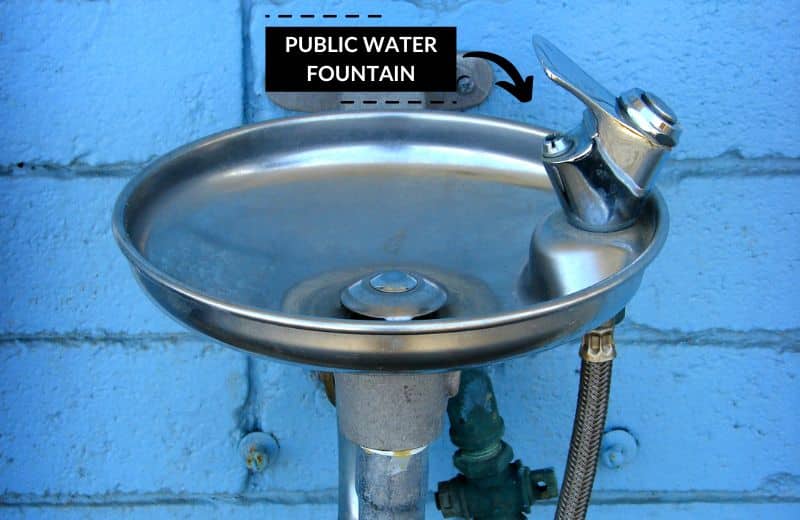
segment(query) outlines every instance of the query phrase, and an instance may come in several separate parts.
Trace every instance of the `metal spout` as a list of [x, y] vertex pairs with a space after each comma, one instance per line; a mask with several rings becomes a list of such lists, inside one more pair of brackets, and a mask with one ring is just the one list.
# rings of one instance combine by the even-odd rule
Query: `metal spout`
[[615, 97], [546, 39], [536, 36], [533, 43], [538, 57], [548, 77], [581, 100], [587, 108], [579, 125], [569, 132], [552, 134], [544, 142], [543, 163], [568, 219], [575, 227], [596, 232], [611, 232], [626, 228], [636, 220], [651, 189], [659, 168], [669, 152], [677, 143], [681, 130], [675, 113], [654, 94], [637, 89], [631, 89]]

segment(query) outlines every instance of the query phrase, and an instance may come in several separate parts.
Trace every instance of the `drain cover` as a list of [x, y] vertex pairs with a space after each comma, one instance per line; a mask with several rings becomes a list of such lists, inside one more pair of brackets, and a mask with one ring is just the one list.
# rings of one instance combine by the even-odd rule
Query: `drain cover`
[[394, 321], [406, 321], [432, 314], [441, 308], [447, 302], [447, 293], [440, 285], [419, 274], [395, 270], [391, 270], [373, 274], [355, 282], [343, 290], [340, 297], [342, 305], [353, 313], [366, 317]]

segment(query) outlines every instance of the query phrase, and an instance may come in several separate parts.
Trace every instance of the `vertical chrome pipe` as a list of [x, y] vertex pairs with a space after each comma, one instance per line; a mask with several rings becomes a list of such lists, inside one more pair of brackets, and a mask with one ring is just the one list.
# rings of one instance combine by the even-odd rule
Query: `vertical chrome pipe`
[[425, 520], [425, 504], [428, 488], [428, 454], [427, 445], [417, 449], [398, 452], [381, 452], [365, 448], [358, 449], [356, 460], [357, 490], [359, 519], [364, 520]]
[[[365, 374], [335, 373], [337, 415], [340, 433], [340, 516], [346, 518], [355, 513], [359, 519], [382, 519], [419, 520], [424, 518], [426, 497], [428, 492], [428, 446], [440, 435], [447, 400], [458, 391], [460, 372], [427, 374]], [[354, 477], [357, 507], [352, 506], [351, 482]]]
[[338, 494], [339, 520], [359, 520], [359, 500], [356, 488], [356, 457], [361, 448], [348, 439], [339, 428], [338, 431], [338, 457], [339, 471]]

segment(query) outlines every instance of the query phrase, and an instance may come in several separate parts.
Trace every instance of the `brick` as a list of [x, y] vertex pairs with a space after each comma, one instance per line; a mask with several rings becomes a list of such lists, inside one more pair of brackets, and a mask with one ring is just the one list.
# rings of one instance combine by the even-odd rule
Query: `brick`
[[247, 472], [237, 450], [239, 433], [237, 410], [243, 403], [246, 390], [243, 354], [203, 342], [188, 343], [162, 342], [140, 343], [131, 341], [123, 343], [85, 344], [70, 342], [7, 342], [0, 345], [0, 488], [4, 496], [19, 494], [51, 495], [127, 493], [239, 492]]
[[252, 479], [249, 491], [256, 493], [274, 490], [309, 490], [336, 489], [338, 476], [336, 409], [328, 402], [321, 384], [314, 373], [305, 368], [254, 358], [252, 371], [255, 394], [253, 413], [262, 429], [274, 432], [280, 443], [280, 456], [270, 468], [269, 473]]
[[0, 19], [4, 20], [0, 51], [0, 111], [5, 119], [0, 134], [0, 166], [22, 162], [69, 164], [95, 164], [145, 160], [190, 141], [241, 123], [241, 25], [238, 2], [194, 1], [190, 8], [180, 2], [160, 0], [143, 9], [135, 4], [96, 2], [30, 2], [19, 0], [0, 4]]
[[666, 329], [697, 330], [723, 327], [741, 330], [765, 328], [788, 329], [800, 326], [800, 316], [796, 310], [800, 304], [800, 285], [793, 282], [800, 267], [800, 243], [795, 237], [800, 236], [800, 214], [796, 210], [796, 194], [800, 188], [800, 175], [779, 178], [693, 177], [677, 183], [665, 183], [663, 192], [668, 204], [671, 220], [669, 237], [661, 253], [645, 275], [642, 287], [629, 307], [629, 317], [634, 321]]
[[[149, 341], [131, 340], [82, 344], [78, 340], [0, 342], [0, 414], [5, 418], [0, 427], [0, 489], [6, 496], [45, 493], [49, 495], [158, 494], [175, 495], [205, 493], [278, 493], [278, 498], [302, 500], [303, 491], [335, 488], [337, 476], [335, 409], [328, 402], [316, 377], [307, 369], [268, 361], [255, 361], [249, 381], [244, 354], [208, 342], [191, 340]], [[253, 428], [273, 433], [280, 445], [280, 454], [266, 472], [247, 478], [247, 472], [237, 448], [240, 437]], [[243, 409], [249, 388], [251, 408]]]
[[[548, 128], [569, 129], [580, 120], [580, 104], [546, 78], [535, 58], [531, 42], [534, 33], [544, 34], [615, 94], [635, 86], [651, 89], [673, 106], [686, 129], [676, 157], [714, 157], [733, 149], [749, 157], [787, 154], [795, 156], [795, 137], [800, 131], [800, 101], [795, 94], [793, 79], [800, 73], [800, 62], [795, 59], [800, 49], [795, 29], [800, 23], [800, 12], [785, 0], [767, 10], [754, 3], [727, 4], [724, 8], [698, 0], [684, 0], [645, 10], [640, 4], [597, 3], [581, 2], [580, 7], [555, 0], [533, 4], [526, 0], [494, 1], [480, 0], [471, 2], [399, 2], [381, 5], [382, 21], [336, 21], [335, 25], [456, 25], [459, 50], [484, 50], [499, 53], [511, 60], [524, 75], [535, 75], [534, 102], [523, 107], [509, 94], [495, 87], [488, 102], [471, 112], [537, 124]], [[265, 14], [281, 12], [320, 12], [319, 4], [310, 0], [284, 3], [279, 7], [262, 0], [251, 9], [250, 39], [252, 76], [249, 91], [251, 120], [263, 120], [285, 113], [270, 104], [263, 92]], [[272, 16], [268, 25], [297, 25], [297, 20], [279, 20]], [[331, 6], [331, 12], [344, 12], [353, 6]], [[653, 27], [660, 27], [659, 36], [654, 36]], [[498, 79], [506, 74], [496, 68]]]
[[175, 333], [184, 330], [153, 305], [136, 284], [124, 258], [114, 241], [111, 231], [111, 215], [114, 202], [126, 180], [115, 178], [101, 178], [64, 181], [44, 178], [2, 178], [0, 184], [0, 236], [5, 244], [0, 253], [3, 274], [0, 278], [0, 329], [6, 333], [57, 333], [81, 331], [91, 334], [141, 332]]

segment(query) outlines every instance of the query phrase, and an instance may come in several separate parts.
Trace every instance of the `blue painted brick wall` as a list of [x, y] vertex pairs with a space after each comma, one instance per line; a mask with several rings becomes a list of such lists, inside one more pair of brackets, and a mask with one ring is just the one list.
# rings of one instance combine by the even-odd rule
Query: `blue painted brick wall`
[[[311, 373], [302, 369], [250, 358], [187, 332], [160, 313], [137, 288], [110, 235], [110, 209], [123, 184], [150, 159], [194, 138], [242, 124], [286, 115], [262, 94], [264, 14], [379, 11], [385, 18], [361, 24], [458, 25], [460, 49], [500, 51], [525, 70], [538, 71], [529, 41], [534, 32], [545, 34], [614, 91], [633, 86], [651, 87], [671, 103], [683, 120], [686, 134], [659, 181], [672, 213], [671, 239], [649, 272], [618, 334], [621, 354], [615, 370], [609, 425], [628, 428], [640, 441], [639, 457], [621, 470], [599, 469], [592, 518], [800, 518], [800, 211], [800, 162], [795, 141], [800, 133], [800, 10], [795, 2], [643, 2], [439, 0], [389, 1], [190, 1], [114, 2], [17, 0], [0, 3], [0, 451], [0, 518], [184, 518], [188, 517], [325, 518], [335, 515], [335, 414]], [[566, 455], [577, 384], [575, 348], [565, 347], [491, 368], [516, 454], [533, 466], [555, 465], [560, 473]], [[501, 90], [472, 112], [562, 128], [576, 120], [579, 104], [536, 72], [535, 100], [522, 108]], [[255, 418], [282, 444], [281, 458], [263, 474], [249, 478], [235, 447], [244, 427]], [[432, 449], [431, 483], [452, 475], [449, 441], [443, 436]], [[552, 515], [552, 504], [539, 507], [537, 518]]]

